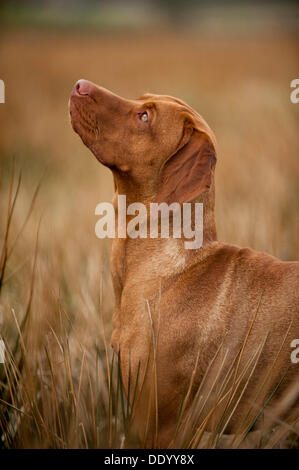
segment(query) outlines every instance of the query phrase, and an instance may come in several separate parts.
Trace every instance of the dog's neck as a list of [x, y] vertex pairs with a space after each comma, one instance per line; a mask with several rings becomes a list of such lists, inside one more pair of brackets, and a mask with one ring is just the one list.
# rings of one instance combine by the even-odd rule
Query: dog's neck
[[[148, 238], [132, 238], [128, 236], [125, 238], [117, 238], [113, 240], [112, 251], [112, 274], [114, 279], [124, 285], [130, 276], [143, 282], [149, 279], [153, 279], [158, 276], [168, 276], [179, 273], [187, 267], [205, 257], [209, 252], [209, 247], [214, 244], [217, 240], [216, 228], [214, 214], [214, 183], [207, 192], [199, 196], [196, 200], [191, 203], [193, 205], [197, 202], [203, 203], [203, 235], [202, 246], [197, 249], [185, 249], [185, 242], [191, 241], [183, 237], [177, 238], [170, 237], [166, 239], [161, 238], [155, 239], [149, 237], [149, 223], [147, 227], [148, 233]], [[113, 200], [116, 216], [116, 227], [118, 227], [119, 208], [118, 207], [118, 195], [125, 194], [127, 207], [134, 202], [140, 202], [136, 198], [136, 187], [135, 190], [135, 200], [132, 199], [129, 192], [125, 193], [121, 193], [122, 188], [118, 187]], [[191, 215], [191, 226], [194, 231], [195, 225], [195, 212], [192, 206]], [[146, 202], [143, 197], [144, 204], [147, 209], [147, 213], [150, 214], [150, 198]], [[126, 216], [126, 223], [134, 216]]]
[[[203, 203], [203, 238], [202, 247], [212, 242], [217, 241], [217, 235], [214, 212], [215, 200], [215, 194], [214, 177], [209, 190], [198, 196], [195, 200], [190, 203], [192, 205], [190, 225], [193, 231], [196, 226], [194, 205], [197, 203]], [[118, 196], [125, 196], [126, 200], [126, 204], [125, 211], [127, 211], [127, 207], [131, 204], [141, 202], [145, 206], [148, 216], [147, 218], [149, 222], [150, 206], [151, 203], [155, 202], [150, 193], [145, 195], [144, 191], [139, 191], [135, 184], [132, 188], [130, 180], [124, 182], [123, 179], [116, 178], [114, 174], [115, 192], [113, 200], [116, 216], [116, 227], [118, 227], [118, 215], [119, 211], [118, 202]], [[135, 216], [126, 216], [126, 224]], [[183, 224], [183, 217], [180, 223]], [[181, 240], [186, 241], [186, 238]], [[148, 231], [149, 229], [149, 224], [148, 222]], [[183, 234], [183, 226], [182, 229]]]

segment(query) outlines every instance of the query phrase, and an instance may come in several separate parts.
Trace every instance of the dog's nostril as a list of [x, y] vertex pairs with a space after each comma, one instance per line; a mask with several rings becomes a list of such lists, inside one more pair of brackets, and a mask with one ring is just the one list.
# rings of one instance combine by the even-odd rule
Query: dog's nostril
[[76, 83], [75, 87], [78, 94], [83, 95], [88, 95], [88, 94], [90, 87], [90, 83], [86, 80], [81, 79]]

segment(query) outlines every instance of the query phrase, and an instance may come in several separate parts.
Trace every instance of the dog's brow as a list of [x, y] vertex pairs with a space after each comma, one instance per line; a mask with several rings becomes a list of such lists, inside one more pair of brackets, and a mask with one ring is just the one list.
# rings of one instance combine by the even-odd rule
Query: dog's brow
[[152, 102], [146, 102], [145, 104], [144, 102], [144, 107], [149, 109], [156, 108], [156, 103]]
[[152, 95], [148, 93], [149, 94], [145, 94], [141, 96], [138, 98], [137, 99], [137, 100], [141, 100], [151, 97], [149, 96], [153, 96]]

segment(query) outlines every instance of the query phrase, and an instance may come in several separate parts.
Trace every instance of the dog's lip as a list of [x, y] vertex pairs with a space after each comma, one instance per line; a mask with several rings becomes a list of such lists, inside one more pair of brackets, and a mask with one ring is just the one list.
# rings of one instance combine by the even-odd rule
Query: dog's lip
[[100, 127], [96, 118], [94, 123], [87, 121], [84, 115], [84, 111], [82, 114], [82, 110], [80, 110], [76, 104], [76, 102], [70, 99], [69, 102], [69, 113], [72, 125], [76, 133], [77, 132], [80, 136], [81, 134], [79, 127], [83, 127], [90, 135], [93, 135], [94, 139], [97, 141], [99, 137]]

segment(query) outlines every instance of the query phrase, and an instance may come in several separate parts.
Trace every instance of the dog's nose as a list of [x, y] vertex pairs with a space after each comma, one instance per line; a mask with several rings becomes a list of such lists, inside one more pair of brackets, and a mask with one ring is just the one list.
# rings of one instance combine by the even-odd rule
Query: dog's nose
[[78, 94], [83, 95], [88, 95], [90, 90], [90, 82], [86, 81], [88, 80], [81, 79], [79, 80], [78, 80], [75, 86], [75, 89]]

